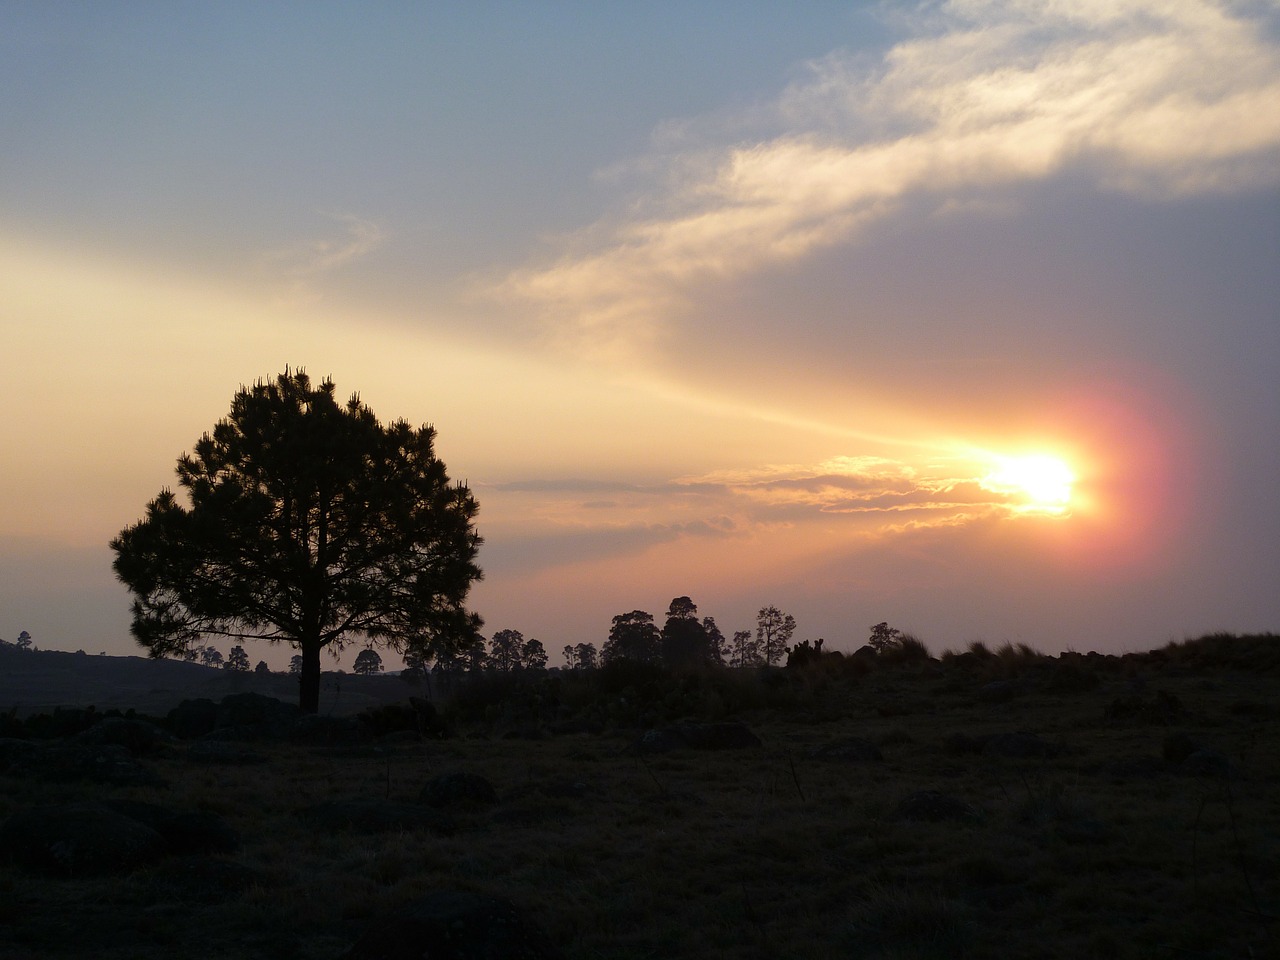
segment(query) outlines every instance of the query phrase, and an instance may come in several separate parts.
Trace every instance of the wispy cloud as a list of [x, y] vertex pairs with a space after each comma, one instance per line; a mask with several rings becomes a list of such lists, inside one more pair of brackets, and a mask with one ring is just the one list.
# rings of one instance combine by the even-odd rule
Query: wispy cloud
[[876, 64], [839, 51], [808, 66], [807, 74], [758, 115], [767, 117], [773, 132], [723, 147], [690, 146], [684, 154], [671, 154], [665, 184], [620, 222], [600, 223], [577, 239], [574, 251], [549, 266], [522, 269], [508, 276], [502, 293], [543, 306], [556, 333], [582, 349], [630, 354], [664, 332], [664, 319], [688, 306], [701, 284], [738, 277], [850, 239], [893, 212], [909, 197], [927, 199], [942, 213], [962, 212], [995, 186], [1039, 181], [1069, 169], [1090, 176], [1098, 187], [1156, 198], [1274, 185], [1280, 178], [1280, 50], [1261, 16], [1275, 16], [1276, 4], [1248, 5], [1210, 0], [1072, 0], [955, 0], [923, 7], [906, 22], [915, 37], [895, 46]]
[[378, 223], [355, 215], [330, 213], [324, 215], [333, 225], [324, 235], [287, 247], [265, 253], [261, 258], [262, 264], [286, 280], [293, 296], [305, 294], [309, 283], [364, 258], [385, 243], [386, 233]]
[[[880, 539], [930, 527], [952, 529], [996, 520], [1022, 518], [1030, 513], [1026, 493], [986, 481], [986, 465], [970, 457], [954, 456], [916, 464], [879, 457], [839, 457], [811, 465], [773, 465], [674, 478], [656, 483], [609, 483], [542, 480], [491, 485], [490, 510], [493, 526], [485, 530], [489, 550], [501, 567], [528, 566], [581, 562], [592, 557], [634, 555], [671, 541], [755, 540], [773, 530], [823, 529], [823, 537]], [[507, 515], [520, 518], [517, 525], [505, 521]], [[612, 494], [606, 501], [598, 498], [604, 490]]]

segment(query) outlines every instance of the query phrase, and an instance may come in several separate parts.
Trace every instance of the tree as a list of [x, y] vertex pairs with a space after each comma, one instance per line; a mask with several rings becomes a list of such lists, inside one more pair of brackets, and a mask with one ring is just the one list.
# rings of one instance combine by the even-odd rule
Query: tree
[[232, 647], [230, 652], [224, 664], [224, 669], [239, 672], [248, 672], [250, 668], [250, 660], [243, 646], [237, 645]]
[[522, 669], [538, 671], [546, 669], [549, 657], [544, 645], [538, 640], [532, 638], [525, 642], [521, 650], [521, 664]]
[[901, 639], [901, 633], [898, 629], [889, 627], [886, 621], [872, 626], [869, 641], [869, 645], [878, 653], [883, 653], [898, 645]]
[[765, 664], [771, 666], [780, 662], [787, 653], [787, 645], [797, 626], [792, 616], [783, 614], [778, 608], [770, 606], [759, 610], [757, 620], [756, 639], [759, 655]]
[[299, 655], [294, 655], [290, 658], [288, 673], [292, 676], [301, 676], [303, 663], [303, 658]]
[[204, 646], [200, 651], [200, 662], [204, 665], [212, 667], [220, 667], [223, 663], [223, 656], [218, 650], [211, 646]]
[[608, 639], [605, 643], [601, 656], [602, 662], [607, 663], [622, 660], [656, 663], [661, 661], [661, 639], [652, 615], [644, 611], [637, 610], [629, 613], [616, 615], [613, 619]]
[[354, 673], [364, 676], [375, 675], [383, 670], [383, 664], [380, 655], [370, 647], [358, 653], [353, 666]]
[[576, 656], [576, 664], [579, 669], [588, 670], [595, 670], [599, 665], [599, 656], [596, 647], [590, 643], [579, 643], [574, 648]]
[[16, 644], [18, 648], [24, 651], [29, 650], [33, 643], [32, 638], [28, 631], [22, 630], [17, 637]]
[[562, 655], [564, 660], [565, 669], [572, 670], [578, 665], [577, 660], [577, 655], [575, 647], [570, 644], [566, 644], [562, 651]]
[[736, 667], [748, 667], [758, 665], [761, 661], [758, 646], [751, 632], [745, 630], [735, 632], [732, 640], [730, 665]]
[[521, 666], [523, 649], [525, 641], [523, 635], [518, 631], [509, 629], [497, 631], [493, 636], [490, 642], [489, 663], [496, 669], [503, 672], [509, 672]]
[[708, 650], [715, 664], [724, 665], [730, 655], [729, 643], [712, 617], [704, 617], [702, 625], [707, 637]]
[[714, 662], [715, 657], [706, 628], [697, 618], [697, 606], [687, 597], [673, 598], [669, 606], [667, 618], [661, 633], [661, 650], [663, 663], [670, 669], [680, 669], [707, 663]]
[[263, 676], [271, 674], [270, 666], [264, 660], [260, 660], [254, 667], [254, 674]]
[[179, 654], [206, 635], [289, 643], [301, 654], [300, 705], [307, 713], [318, 709], [321, 650], [340, 651], [346, 642], [384, 645], [401, 653], [410, 644], [444, 648], [467, 642], [478, 630], [481, 620], [464, 606], [472, 582], [482, 575], [474, 561], [481, 541], [472, 524], [478, 506], [465, 485], [450, 483], [444, 464], [434, 455], [434, 427], [413, 427], [401, 419], [384, 427], [355, 394], [342, 406], [329, 379], [314, 389], [304, 371], [286, 372], [274, 380], [240, 388], [233, 398], [230, 413], [178, 460], [177, 475], [188, 506], [167, 488], [148, 504], [145, 517], [112, 540], [116, 576], [134, 593], [132, 634], [154, 657]]

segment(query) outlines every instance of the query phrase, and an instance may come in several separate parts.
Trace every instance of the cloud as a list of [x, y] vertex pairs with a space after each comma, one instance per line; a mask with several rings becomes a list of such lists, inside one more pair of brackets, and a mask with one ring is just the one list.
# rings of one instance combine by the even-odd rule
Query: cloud
[[856, 237], [912, 199], [923, 199], [947, 215], [973, 208], [1008, 209], [980, 194], [1002, 186], [1040, 181], [1070, 169], [1083, 172], [1099, 187], [1157, 199], [1275, 185], [1280, 177], [1280, 50], [1265, 22], [1249, 18], [1244, 6], [1210, 0], [1085, 0], [1081, 2], [954, 0], [924, 7], [905, 22], [916, 36], [891, 48], [877, 64], [840, 51], [808, 65], [805, 75], [753, 119], [773, 127], [767, 134], [721, 146], [689, 143], [685, 152], [668, 155], [668, 178], [626, 217], [587, 230], [557, 263], [515, 271], [501, 286], [501, 295], [542, 306], [554, 335], [597, 357], [630, 357], [665, 337], [672, 317], [689, 308], [704, 286], [782, 264]]
[[311, 281], [349, 265], [369, 255], [385, 242], [385, 231], [375, 222], [350, 214], [325, 214], [339, 229], [328, 235], [264, 254], [262, 258], [263, 264], [281, 275], [289, 284], [293, 296], [305, 294]]

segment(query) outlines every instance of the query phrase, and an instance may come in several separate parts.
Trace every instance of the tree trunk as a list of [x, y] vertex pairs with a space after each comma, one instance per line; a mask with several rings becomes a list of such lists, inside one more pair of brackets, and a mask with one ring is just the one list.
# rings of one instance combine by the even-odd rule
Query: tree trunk
[[321, 644], [317, 641], [304, 641], [300, 643], [302, 659], [302, 669], [299, 678], [300, 689], [299, 694], [299, 709], [306, 714], [318, 713], [321, 672]]

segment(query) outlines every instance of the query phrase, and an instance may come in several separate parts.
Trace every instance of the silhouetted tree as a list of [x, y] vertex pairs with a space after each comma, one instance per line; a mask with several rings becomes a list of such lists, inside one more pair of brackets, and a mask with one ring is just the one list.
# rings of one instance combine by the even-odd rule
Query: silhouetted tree
[[796, 625], [793, 617], [782, 613], [778, 608], [771, 606], [759, 610], [757, 618], [756, 639], [759, 655], [766, 665], [774, 665], [781, 662], [787, 651], [787, 644], [794, 632]]
[[248, 672], [250, 668], [250, 660], [243, 646], [237, 645], [232, 647], [228, 656], [223, 666], [226, 669], [238, 672]]
[[883, 653], [900, 643], [901, 633], [898, 629], [889, 627], [886, 621], [872, 626], [869, 641], [869, 645], [878, 653]]
[[716, 656], [704, 625], [697, 618], [697, 607], [689, 597], [678, 597], [671, 601], [664, 626], [661, 633], [661, 652], [664, 665], [671, 669], [681, 669], [713, 662]]
[[26, 651], [30, 649], [33, 643], [32, 638], [28, 631], [22, 630], [19, 634], [16, 641], [16, 646], [21, 650]]
[[543, 644], [538, 639], [531, 639], [525, 642], [521, 650], [521, 667], [528, 670], [545, 670], [549, 659]]
[[206, 646], [201, 649], [200, 656], [201, 663], [207, 666], [214, 667], [220, 667], [223, 663], [223, 656], [218, 650], [211, 646]]
[[483, 642], [477, 642], [466, 647], [463, 653], [465, 667], [468, 672], [476, 672], [483, 671], [488, 666], [489, 658], [488, 653]]
[[481, 619], [463, 607], [471, 585], [482, 574], [474, 561], [481, 541], [472, 524], [478, 506], [465, 485], [451, 483], [434, 450], [435, 429], [399, 421], [384, 427], [355, 394], [344, 407], [336, 401], [332, 380], [313, 388], [305, 372], [286, 372], [274, 381], [241, 388], [233, 398], [230, 413], [178, 460], [177, 474], [190, 506], [165, 489], [147, 507], [146, 518], [122, 531], [111, 543], [116, 574], [134, 594], [132, 633], [153, 656], [179, 654], [205, 635], [290, 643], [301, 653], [300, 706], [308, 713], [318, 709], [321, 650], [340, 650], [349, 639], [386, 645], [400, 652], [413, 643], [446, 648], [476, 635]]
[[[427, 674], [427, 666], [428, 658], [422, 651], [411, 648], [404, 653], [404, 667], [400, 673], [400, 677], [408, 683], [419, 685], [423, 682]], [[450, 653], [451, 659], [457, 655]]]
[[524, 636], [518, 631], [509, 629], [497, 631], [490, 641], [489, 665], [498, 671], [509, 672], [521, 666], [524, 643]]
[[564, 660], [565, 669], [572, 670], [576, 668], [577, 664], [577, 655], [574, 646], [570, 644], [566, 644], [562, 651], [562, 656]]
[[746, 667], [755, 666], [762, 662], [757, 643], [750, 631], [736, 631], [732, 639], [730, 665], [736, 667]]
[[294, 655], [290, 658], [288, 673], [293, 676], [300, 676], [302, 672], [303, 662], [301, 655]]
[[725, 664], [730, 656], [729, 643], [712, 617], [705, 617], [701, 623], [706, 634], [708, 651], [714, 663], [721, 665]]
[[359, 653], [354, 661], [353, 670], [357, 675], [368, 676], [375, 675], [383, 670], [382, 657], [374, 649], [365, 649]]
[[260, 660], [256, 665], [253, 672], [257, 675], [269, 675], [271, 671], [266, 661]]
[[596, 647], [590, 643], [579, 643], [574, 648], [577, 667], [584, 670], [592, 670], [598, 668], [599, 664], [599, 656]]
[[652, 615], [644, 611], [637, 610], [629, 613], [616, 615], [613, 619], [609, 637], [604, 645], [601, 657], [604, 664], [620, 660], [628, 660], [651, 663], [658, 663], [661, 659], [661, 638]]

